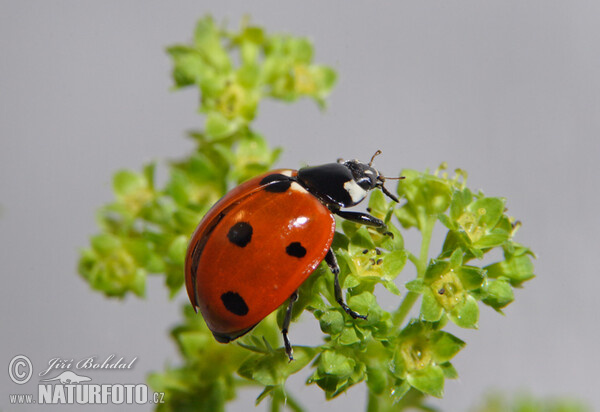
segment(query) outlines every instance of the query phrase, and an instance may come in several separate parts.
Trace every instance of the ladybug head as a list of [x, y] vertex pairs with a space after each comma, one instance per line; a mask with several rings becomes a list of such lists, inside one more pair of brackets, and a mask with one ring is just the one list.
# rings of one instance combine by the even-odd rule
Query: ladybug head
[[[395, 202], [399, 202], [398, 198], [386, 189], [384, 185], [386, 178], [371, 166], [375, 157], [382, 153], [381, 150], [377, 150], [368, 164], [359, 161], [355, 159], [354, 160], [344, 161], [338, 158], [338, 162], [341, 163], [350, 170], [356, 183], [365, 191], [369, 191], [375, 188], [381, 189], [383, 193]], [[398, 178], [389, 178], [392, 179], [403, 179], [403, 177]]]

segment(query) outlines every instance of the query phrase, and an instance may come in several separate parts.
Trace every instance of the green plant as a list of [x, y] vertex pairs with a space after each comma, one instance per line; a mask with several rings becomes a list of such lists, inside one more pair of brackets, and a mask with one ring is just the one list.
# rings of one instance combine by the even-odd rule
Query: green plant
[[[183, 358], [182, 366], [149, 376], [152, 388], [165, 394], [165, 404], [158, 405], [158, 410], [222, 410], [240, 386], [253, 385], [264, 388], [256, 402], [269, 398], [273, 412], [285, 407], [298, 411], [303, 408], [284, 387], [287, 378], [311, 364], [312, 370], [306, 382], [320, 386], [328, 400], [364, 381], [369, 391], [368, 410], [398, 410], [411, 406], [421, 406], [427, 395], [443, 397], [444, 380], [458, 377], [450, 361], [466, 343], [443, 329], [449, 321], [463, 328], [477, 328], [480, 303], [499, 311], [514, 300], [513, 289], [533, 277], [532, 251], [512, 240], [520, 224], [505, 214], [505, 199], [472, 192], [466, 185], [466, 172], [458, 170], [450, 177], [442, 166], [433, 173], [403, 170], [406, 179], [396, 186], [401, 203], [388, 202], [380, 191], [373, 191], [368, 202], [370, 213], [386, 222], [393, 237], [347, 221], [339, 223], [333, 246], [341, 268], [340, 278], [350, 307], [369, 316], [367, 320], [353, 320], [335, 303], [332, 274], [323, 263], [300, 288], [292, 319], [297, 319], [306, 309], [318, 319], [325, 340], [317, 347], [294, 346], [295, 361], [289, 363], [281, 343], [280, 328], [284, 312], [280, 309], [265, 319], [250, 334], [227, 346], [216, 342], [200, 317], [186, 304], [183, 323], [171, 331]], [[189, 156], [169, 165], [169, 179], [163, 188], [155, 186], [155, 164], [147, 164], [140, 173], [126, 170], [115, 173], [113, 184], [116, 200], [100, 209], [98, 217], [101, 232], [91, 238], [91, 246], [82, 251], [78, 270], [93, 288], [111, 297], [122, 297], [130, 292], [143, 298], [147, 274], [164, 274], [171, 297], [182, 289], [184, 257], [189, 236], [210, 206], [234, 185], [271, 168], [281, 149], [271, 149], [265, 139], [251, 127], [261, 100], [268, 97], [288, 102], [309, 96], [322, 108], [337, 76], [330, 67], [313, 64], [313, 47], [307, 39], [283, 35], [268, 35], [261, 28], [245, 24], [235, 33], [217, 26], [210, 17], [199, 20], [192, 45], [177, 45], [167, 49], [174, 62], [173, 76], [176, 88], [197, 87], [200, 92], [200, 111], [206, 117], [203, 130], [189, 133], [197, 146]], [[374, 291], [379, 284], [398, 298], [398, 309], [388, 312], [380, 307]], [[404, 248], [403, 231], [414, 227], [422, 237], [420, 251], [413, 253]], [[436, 222], [448, 229], [440, 252], [432, 255], [430, 244]], [[493, 263], [481, 264], [493, 250], [502, 250], [503, 257]], [[421, 297], [419, 317], [410, 320], [409, 312]], [[411, 279], [403, 270], [408, 260], [416, 269]]]

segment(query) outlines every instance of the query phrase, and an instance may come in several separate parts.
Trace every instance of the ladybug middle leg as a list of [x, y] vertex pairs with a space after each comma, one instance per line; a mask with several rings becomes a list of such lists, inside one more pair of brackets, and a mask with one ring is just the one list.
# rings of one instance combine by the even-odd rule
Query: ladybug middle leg
[[288, 306], [286, 310], [281, 332], [284, 340], [285, 351], [290, 361], [294, 360], [293, 359], [293, 349], [289, 340], [288, 336], [288, 332], [291, 320], [293, 304], [295, 303], [298, 297], [297, 290], [290, 296]]
[[334, 275], [334, 288], [335, 298], [337, 302], [344, 310], [344, 311], [354, 319], [367, 319], [367, 315], [362, 315], [352, 310], [345, 302], [343, 296], [341, 287], [339, 281], [339, 275], [340, 269], [336, 258], [334, 252], [330, 247], [325, 257], [325, 261]]

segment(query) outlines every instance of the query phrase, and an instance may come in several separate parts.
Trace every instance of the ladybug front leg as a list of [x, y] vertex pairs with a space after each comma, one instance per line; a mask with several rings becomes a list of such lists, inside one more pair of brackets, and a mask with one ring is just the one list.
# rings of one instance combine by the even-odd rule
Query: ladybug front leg
[[290, 342], [288, 338], [288, 334], [289, 326], [291, 321], [293, 304], [295, 303], [298, 297], [297, 290], [290, 296], [288, 306], [286, 310], [281, 332], [283, 337], [286, 354], [288, 355], [289, 361], [293, 361], [293, 349]]
[[377, 228], [379, 232], [385, 235], [393, 236], [393, 234], [387, 230], [387, 226], [382, 220], [375, 217], [367, 213], [350, 211], [333, 210], [333, 214], [334, 213], [343, 218], [352, 222], [372, 227]]
[[349, 308], [349, 307], [344, 301], [341, 287], [339, 281], [339, 275], [340, 269], [335, 255], [332, 249], [330, 248], [327, 253], [325, 257], [325, 261], [334, 275], [334, 288], [335, 298], [338, 303], [344, 310], [348, 314], [354, 319], [360, 318], [361, 319], [367, 319], [367, 316], [358, 313]]

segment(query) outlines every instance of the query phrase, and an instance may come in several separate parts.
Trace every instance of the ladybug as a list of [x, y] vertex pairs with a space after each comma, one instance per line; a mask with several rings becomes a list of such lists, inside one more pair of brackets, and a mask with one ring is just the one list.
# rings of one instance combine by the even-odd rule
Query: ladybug
[[385, 177], [372, 167], [373, 159], [382, 151], [377, 151], [368, 164], [353, 160], [302, 168], [298, 170], [282, 169], [272, 171], [246, 181], [226, 194], [208, 211], [192, 235], [187, 251], [185, 265], [185, 279], [188, 296], [195, 310], [200, 312], [218, 342], [227, 343], [247, 333], [268, 315], [289, 300], [282, 328], [282, 333], [287, 356], [292, 360], [292, 348], [287, 335], [292, 313], [292, 307], [297, 298], [297, 290], [324, 259], [334, 275], [334, 288], [336, 301], [354, 320], [367, 318], [350, 309], [344, 301], [339, 280], [339, 267], [331, 246], [336, 227], [334, 215], [358, 223], [377, 228], [380, 232], [390, 235], [383, 221], [367, 213], [341, 210], [359, 204], [372, 189], [378, 188], [396, 203], [397, 198], [383, 186]]

